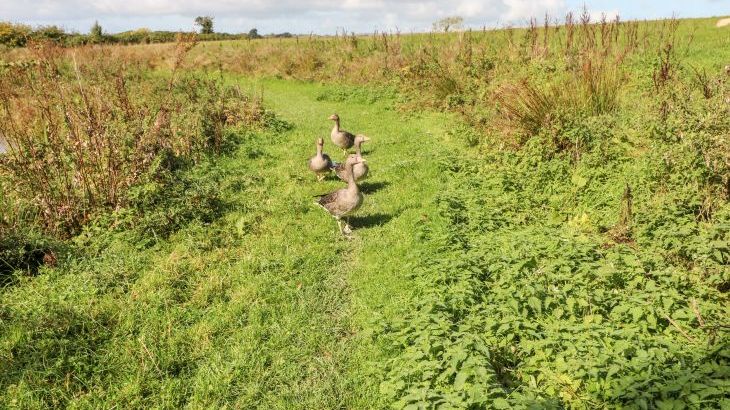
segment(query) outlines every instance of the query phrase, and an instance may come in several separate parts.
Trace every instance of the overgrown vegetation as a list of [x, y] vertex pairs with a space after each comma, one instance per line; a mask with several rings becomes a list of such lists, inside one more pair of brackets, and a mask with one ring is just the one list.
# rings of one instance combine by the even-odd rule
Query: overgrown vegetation
[[442, 165], [454, 183], [437, 198], [442, 219], [421, 229], [420, 235], [439, 247], [421, 256], [425, 262], [411, 273], [422, 289], [404, 318], [385, 323], [381, 333], [397, 353], [384, 367], [386, 376], [380, 390], [391, 397], [395, 407], [561, 408], [565, 407], [706, 408], [726, 405], [730, 356], [727, 288], [730, 278], [730, 209], [726, 198], [720, 200], [711, 221], [703, 218], [706, 189], [698, 188], [697, 172], [706, 165], [685, 163], [673, 169], [657, 169], [656, 162], [678, 149], [673, 143], [651, 142], [653, 153], [636, 159], [619, 138], [627, 130], [617, 124], [591, 123], [588, 131], [616, 147], [608, 158], [599, 145], [586, 150], [578, 163], [568, 154], [545, 159], [542, 143], [528, 146], [518, 155], [494, 155]]
[[[593, 21], [584, 13], [515, 29], [437, 34], [316, 37], [177, 46], [84, 48], [73, 50], [38, 47], [6, 52], [0, 93], [5, 109], [0, 127], [12, 152], [0, 159], [0, 282], [0, 406], [50, 406], [338, 408], [724, 408], [730, 404], [730, 300], [730, 78], [723, 67], [730, 61], [729, 33], [708, 20], [670, 20], [654, 22]], [[347, 121], [347, 128], [372, 135], [371, 178], [362, 185], [367, 197], [362, 215], [353, 219], [358, 238], [340, 243], [326, 217], [309, 206], [311, 196], [338, 186], [336, 181], [311, 182], [300, 163], [311, 153], [313, 138], [331, 126], [325, 119], [336, 109]], [[293, 129], [261, 108], [261, 101], [228, 84], [251, 82], [250, 76], [265, 76], [263, 96], [298, 127]]]
[[[214, 81], [201, 76], [181, 76], [176, 65], [170, 79], [154, 76], [124, 62], [116, 62], [103, 50], [80, 50], [67, 57], [61, 50], [48, 45], [38, 45], [33, 48], [35, 65], [7, 67], [0, 78], [0, 129], [10, 148], [0, 163], [0, 172], [10, 178], [11, 191], [18, 203], [28, 200], [28, 206], [37, 209], [38, 219], [48, 232], [62, 236], [73, 235], [100, 210], [114, 210], [128, 205], [126, 192], [143, 178], [172, 169], [189, 160], [193, 161], [206, 151], [219, 152], [224, 142], [224, 127], [240, 125], [250, 127], [262, 123], [265, 114], [259, 102], [232, 88], [222, 87]], [[179, 62], [194, 43], [180, 41], [177, 51]]]
[[222, 205], [214, 178], [190, 179], [187, 175], [192, 167], [207, 160], [209, 155], [220, 155], [239, 138], [235, 134], [272, 125], [277, 121], [264, 110], [259, 99], [203, 75], [180, 71], [180, 64], [195, 43], [192, 38], [179, 38], [172, 72], [166, 75], [154, 74], [132, 60], [115, 60], [105, 49], [79, 49], [69, 53], [50, 43], [33, 44], [33, 64], [15, 64], [5, 67], [0, 73], [0, 130], [7, 151], [0, 154], [0, 175], [3, 179], [0, 201], [0, 248], [1, 272], [4, 282], [17, 269], [33, 273], [43, 264], [55, 264], [58, 250], [65, 248], [59, 240], [75, 237], [91, 223], [101, 229], [136, 230], [140, 243], [164, 238], [191, 221], [209, 222], [221, 213]]

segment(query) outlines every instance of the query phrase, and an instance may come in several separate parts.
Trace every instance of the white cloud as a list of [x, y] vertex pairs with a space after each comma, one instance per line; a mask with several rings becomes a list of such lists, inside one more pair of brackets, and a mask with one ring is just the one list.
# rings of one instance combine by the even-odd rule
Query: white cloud
[[619, 11], [614, 9], [615, 10], [610, 10], [606, 11], [602, 10], [589, 10], [589, 14], [592, 22], [599, 22], [605, 17], [606, 20], [609, 21], [615, 20], [616, 17], [620, 15]]
[[521, 0], [505, 0], [505, 2], [508, 7], [508, 11], [503, 17], [504, 20], [512, 22], [518, 22], [532, 17], [541, 18], [547, 13], [552, 15], [561, 14], [566, 10], [566, 4], [564, 0], [545, 0], [541, 1]]
[[4, 14], [1, 18], [34, 24], [56, 24], [86, 32], [90, 22], [98, 19], [105, 28], [111, 31], [120, 31], [142, 26], [158, 29], [191, 29], [193, 17], [200, 15], [211, 15], [215, 17], [216, 27], [219, 31], [241, 32], [257, 26], [260, 32], [284, 31], [332, 33], [338, 27], [343, 27], [349, 31], [367, 32], [375, 28], [382, 30], [399, 28], [405, 31], [430, 27], [431, 22], [450, 15], [461, 15], [467, 24], [477, 27], [510, 21], [518, 23], [533, 16], [540, 16], [547, 12], [562, 14], [566, 8], [565, 0], [405, 0], [231, 0], [88, 0], [39, 0], [31, 2], [27, 0], [0, 0]]

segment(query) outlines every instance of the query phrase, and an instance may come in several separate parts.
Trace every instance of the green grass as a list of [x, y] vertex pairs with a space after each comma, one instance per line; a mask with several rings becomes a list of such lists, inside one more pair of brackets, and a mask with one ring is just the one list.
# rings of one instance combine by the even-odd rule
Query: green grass
[[[357, 408], [380, 407], [377, 379], [369, 377], [381, 352], [363, 331], [374, 317], [395, 318], [413, 292], [404, 267], [414, 262], [414, 251], [419, 245], [411, 229], [434, 215], [433, 198], [439, 187], [439, 169], [433, 164], [443, 153], [443, 115], [428, 114], [409, 116], [392, 109], [393, 102], [386, 100], [371, 104], [327, 100], [332, 88], [295, 82], [267, 81], [256, 85], [279, 116], [295, 125], [292, 131], [265, 133], [247, 138], [233, 155], [216, 162], [226, 214], [210, 225], [193, 224], [149, 249], [140, 249], [122, 234], [105, 239], [111, 244], [97, 256], [75, 259], [59, 269], [45, 268], [37, 277], [23, 277], [2, 292], [2, 385], [4, 405], [100, 405], [113, 402], [123, 406], [223, 406], [277, 408]], [[352, 222], [356, 232], [353, 240], [342, 240], [333, 219], [314, 205], [313, 196], [342, 186], [334, 177], [319, 184], [306, 168], [305, 159], [312, 155], [315, 138], [328, 135], [331, 125], [327, 117], [337, 110], [347, 128], [370, 135], [373, 142], [364, 149], [373, 173], [363, 185], [367, 193], [364, 206]], [[327, 149], [335, 158], [342, 153]]]

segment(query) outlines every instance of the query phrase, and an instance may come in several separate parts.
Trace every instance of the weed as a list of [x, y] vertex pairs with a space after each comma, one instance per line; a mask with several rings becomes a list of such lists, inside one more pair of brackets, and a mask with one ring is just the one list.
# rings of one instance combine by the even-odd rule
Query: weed
[[29, 199], [37, 209], [38, 218], [50, 233], [62, 236], [74, 235], [97, 211], [118, 209], [126, 204], [126, 191], [140, 181], [162, 154], [193, 158], [207, 150], [220, 151], [224, 127], [239, 125], [252, 126], [264, 120], [263, 110], [258, 102], [235, 89], [225, 88], [208, 79], [191, 76], [181, 79], [178, 72], [184, 57], [196, 43], [181, 38], [167, 85], [161, 78], [148, 76], [133, 66], [117, 63], [104, 51], [80, 50], [65, 58], [62, 50], [46, 44], [33, 46], [38, 66], [8, 70], [0, 79], [0, 102], [3, 108], [0, 131], [4, 134], [10, 148], [6, 159], [0, 163], [0, 171], [12, 178], [18, 197]]

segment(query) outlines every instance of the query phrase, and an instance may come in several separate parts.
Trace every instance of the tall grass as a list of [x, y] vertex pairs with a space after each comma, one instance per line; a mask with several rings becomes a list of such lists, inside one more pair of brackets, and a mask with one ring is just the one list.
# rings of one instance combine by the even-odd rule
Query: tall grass
[[[306, 37], [233, 43], [218, 46], [207, 44], [194, 50], [188, 64], [197, 67], [208, 67], [227, 72], [321, 81], [334, 81], [361, 84], [376, 84], [401, 90], [415, 107], [425, 106], [457, 112], [486, 134], [493, 134], [495, 121], [500, 123], [506, 139], [517, 133], [523, 136], [533, 134], [545, 117], [543, 108], [527, 116], [534, 118], [526, 128], [523, 121], [504, 121], [500, 116], [513, 118], [525, 116], [518, 113], [505, 114], [494, 105], [495, 100], [503, 106], [527, 107], [536, 105], [526, 103], [527, 94], [539, 89], [556, 110], [580, 110], [592, 115], [613, 111], [619, 105], [625, 77], [637, 77], [645, 75], [635, 70], [636, 62], [663, 49], [664, 45], [676, 37], [678, 23], [676, 19], [655, 23], [609, 19], [604, 15], [594, 22], [587, 10], [576, 14], [568, 13], [561, 22], [546, 16], [542, 22], [532, 19], [527, 27], [501, 30], [466, 31], [444, 35], [431, 33], [402, 35], [398, 32], [376, 32], [366, 36], [349, 35], [345, 32], [332, 37]], [[580, 95], [559, 97], [553, 94], [573, 90]], [[526, 78], [534, 84], [524, 88]]]
[[[620, 88], [622, 84], [622, 75], [619, 69], [599, 54], [586, 55], [578, 69], [568, 72], [556, 80], [545, 85], [536, 85], [527, 78], [518, 83], [508, 84], [499, 89], [496, 94], [498, 121], [504, 128], [506, 133], [514, 132], [517, 136], [517, 144], [522, 143], [564, 118], [575, 118], [583, 116], [596, 116], [612, 112], [618, 108], [620, 100]], [[561, 140], [557, 146], [564, 148], [567, 143]]]
[[143, 67], [112, 58], [107, 49], [81, 48], [68, 52], [48, 43], [33, 44], [30, 49], [35, 65], [7, 67], [0, 75], [0, 130], [8, 142], [9, 151], [0, 162], [0, 173], [13, 181], [10, 193], [36, 210], [37, 219], [48, 232], [61, 236], [73, 235], [98, 211], [118, 209], [126, 204], [128, 189], [156, 167], [172, 164], [158, 161], [159, 156], [194, 160], [201, 152], [221, 150], [224, 126], [239, 123], [253, 124], [262, 120], [263, 112], [259, 101], [200, 76], [181, 75], [179, 69], [186, 55], [195, 45], [193, 39], [180, 38], [172, 59], [174, 63], [168, 79], [145, 72]]

